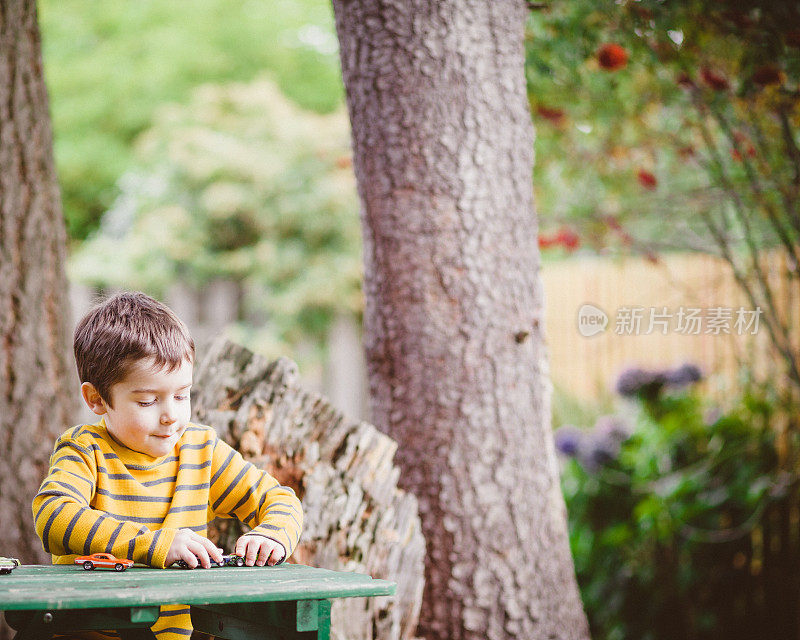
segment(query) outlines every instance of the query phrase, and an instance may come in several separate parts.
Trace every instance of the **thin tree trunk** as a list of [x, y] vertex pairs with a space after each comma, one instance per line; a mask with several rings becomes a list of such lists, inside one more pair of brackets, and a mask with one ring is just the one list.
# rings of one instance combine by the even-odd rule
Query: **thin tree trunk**
[[2, 555], [17, 555], [24, 563], [49, 562], [32, 525], [31, 502], [46, 471], [55, 435], [69, 426], [75, 404], [76, 388], [68, 357], [68, 309], [65, 270], [66, 236], [53, 160], [52, 141], [46, 89], [44, 83], [36, 8], [34, 0], [0, 0], [0, 441], [3, 453], [0, 463], [0, 522], [2, 526]]
[[399, 441], [398, 461], [403, 473], [400, 486], [417, 494], [427, 543], [426, 582], [419, 632], [429, 640], [588, 638], [588, 630], [575, 580], [550, 426], [550, 388], [543, 339], [543, 316], [536, 223], [532, 195], [533, 133], [525, 88], [523, 34], [527, 8], [522, 0], [333, 0], [353, 135], [354, 163], [362, 206], [365, 265], [365, 343], [369, 373], [372, 421]]

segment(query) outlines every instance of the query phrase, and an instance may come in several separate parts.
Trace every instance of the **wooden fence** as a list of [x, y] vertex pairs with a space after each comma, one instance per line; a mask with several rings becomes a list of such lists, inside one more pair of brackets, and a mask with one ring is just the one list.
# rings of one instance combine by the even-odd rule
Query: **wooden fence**
[[[617, 375], [626, 367], [663, 368], [690, 362], [698, 365], [709, 377], [709, 391], [720, 391], [734, 381], [744, 361], [762, 375], [768, 375], [776, 363], [763, 318], [738, 288], [728, 267], [722, 261], [706, 256], [681, 254], [665, 257], [656, 264], [638, 258], [616, 259], [585, 257], [543, 264], [542, 273], [545, 296], [545, 328], [554, 385], [584, 400], [593, 400], [612, 392]], [[777, 296], [777, 304], [795, 324], [800, 316], [800, 303], [796, 292], [792, 292], [782, 255], [773, 255], [764, 263]], [[592, 318], [601, 318], [607, 316], [607, 328], [590, 336]]]

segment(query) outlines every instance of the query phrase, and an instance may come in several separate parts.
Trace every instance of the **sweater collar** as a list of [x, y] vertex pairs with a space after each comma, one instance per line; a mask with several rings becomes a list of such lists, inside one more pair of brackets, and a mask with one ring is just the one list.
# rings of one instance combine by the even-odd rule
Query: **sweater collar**
[[117, 440], [108, 429], [104, 416], [102, 416], [99, 422], [95, 425], [100, 431], [104, 438], [109, 444], [113, 451], [125, 465], [134, 465], [140, 467], [149, 468], [157, 466], [170, 456], [173, 455], [173, 451], [163, 456], [156, 457], [131, 449]]

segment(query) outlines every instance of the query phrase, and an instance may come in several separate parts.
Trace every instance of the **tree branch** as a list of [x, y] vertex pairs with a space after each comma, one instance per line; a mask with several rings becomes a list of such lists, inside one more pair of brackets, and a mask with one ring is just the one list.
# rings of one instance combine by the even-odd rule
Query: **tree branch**
[[[770, 164], [771, 159], [769, 152], [770, 148], [765, 135], [756, 117], [754, 110], [750, 110], [749, 123], [762, 156], [765, 160], [767, 166], [770, 167], [770, 180], [777, 190], [781, 195], [786, 213], [792, 226], [797, 233], [800, 233], [800, 214], [797, 208], [797, 200], [798, 186], [793, 184], [787, 185], [780, 179], [775, 177], [774, 173]], [[798, 174], [797, 166], [792, 165], [795, 173], [795, 180]]]
[[711, 108], [710, 111], [716, 120], [720, 128], [727, 137], [741, 160], [752, 191], [766, 214], [786, 252], [791, 256], [796, 264], [800, 264], [800, 256], [796, 239], [790, 238], [790, 231], [786, 229], [760, 184], [748, 155], [742, 147], [732, 129], [723, 114], [716, 109]]
[[[760, 263], [760, 251], [754, 240], [751, 224], [740, 197], [727, 175], [724, 164], [703, 116], [703, 105], [695, 98], [694, 102], [700, 114], [699, 128], [711, 159], [716, 166], [721, 184], [731, 201], [738, 220], [744, 229], [743, 237], [751, 258], [751, 271], [756, 277], [764, 304], [767, 308], [765, 319], [769, 334], [774, 346], [786, 361], [792, 382], [800, 389], [800, 368], [792, 350], [787, 328], [781, 321], [772, 293], [772, 289], [764, 273]], [[747, 278], [738, 265], [725, 236], [718, 228], [706, 211], [705, 216], [709, 230], [720, 245], [724, 258], [732, 268], [734, 277], [754, 307], [761, 308], [754, 293]]]

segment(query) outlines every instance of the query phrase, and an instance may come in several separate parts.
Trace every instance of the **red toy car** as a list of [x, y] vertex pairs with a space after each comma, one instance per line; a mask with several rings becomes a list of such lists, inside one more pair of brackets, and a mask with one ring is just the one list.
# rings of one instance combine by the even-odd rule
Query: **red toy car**
[[103, 568], [112, 568], [117, 571], [122, 571], [134, 565], [134, 561], [127, 559], [119, 559], [111, 554], [105, 553], [96, 553], [89, 556], [80, 556], [75, 559], [74, 563], [83, 566], [84, 570], [92, 570], [98, 567]]

